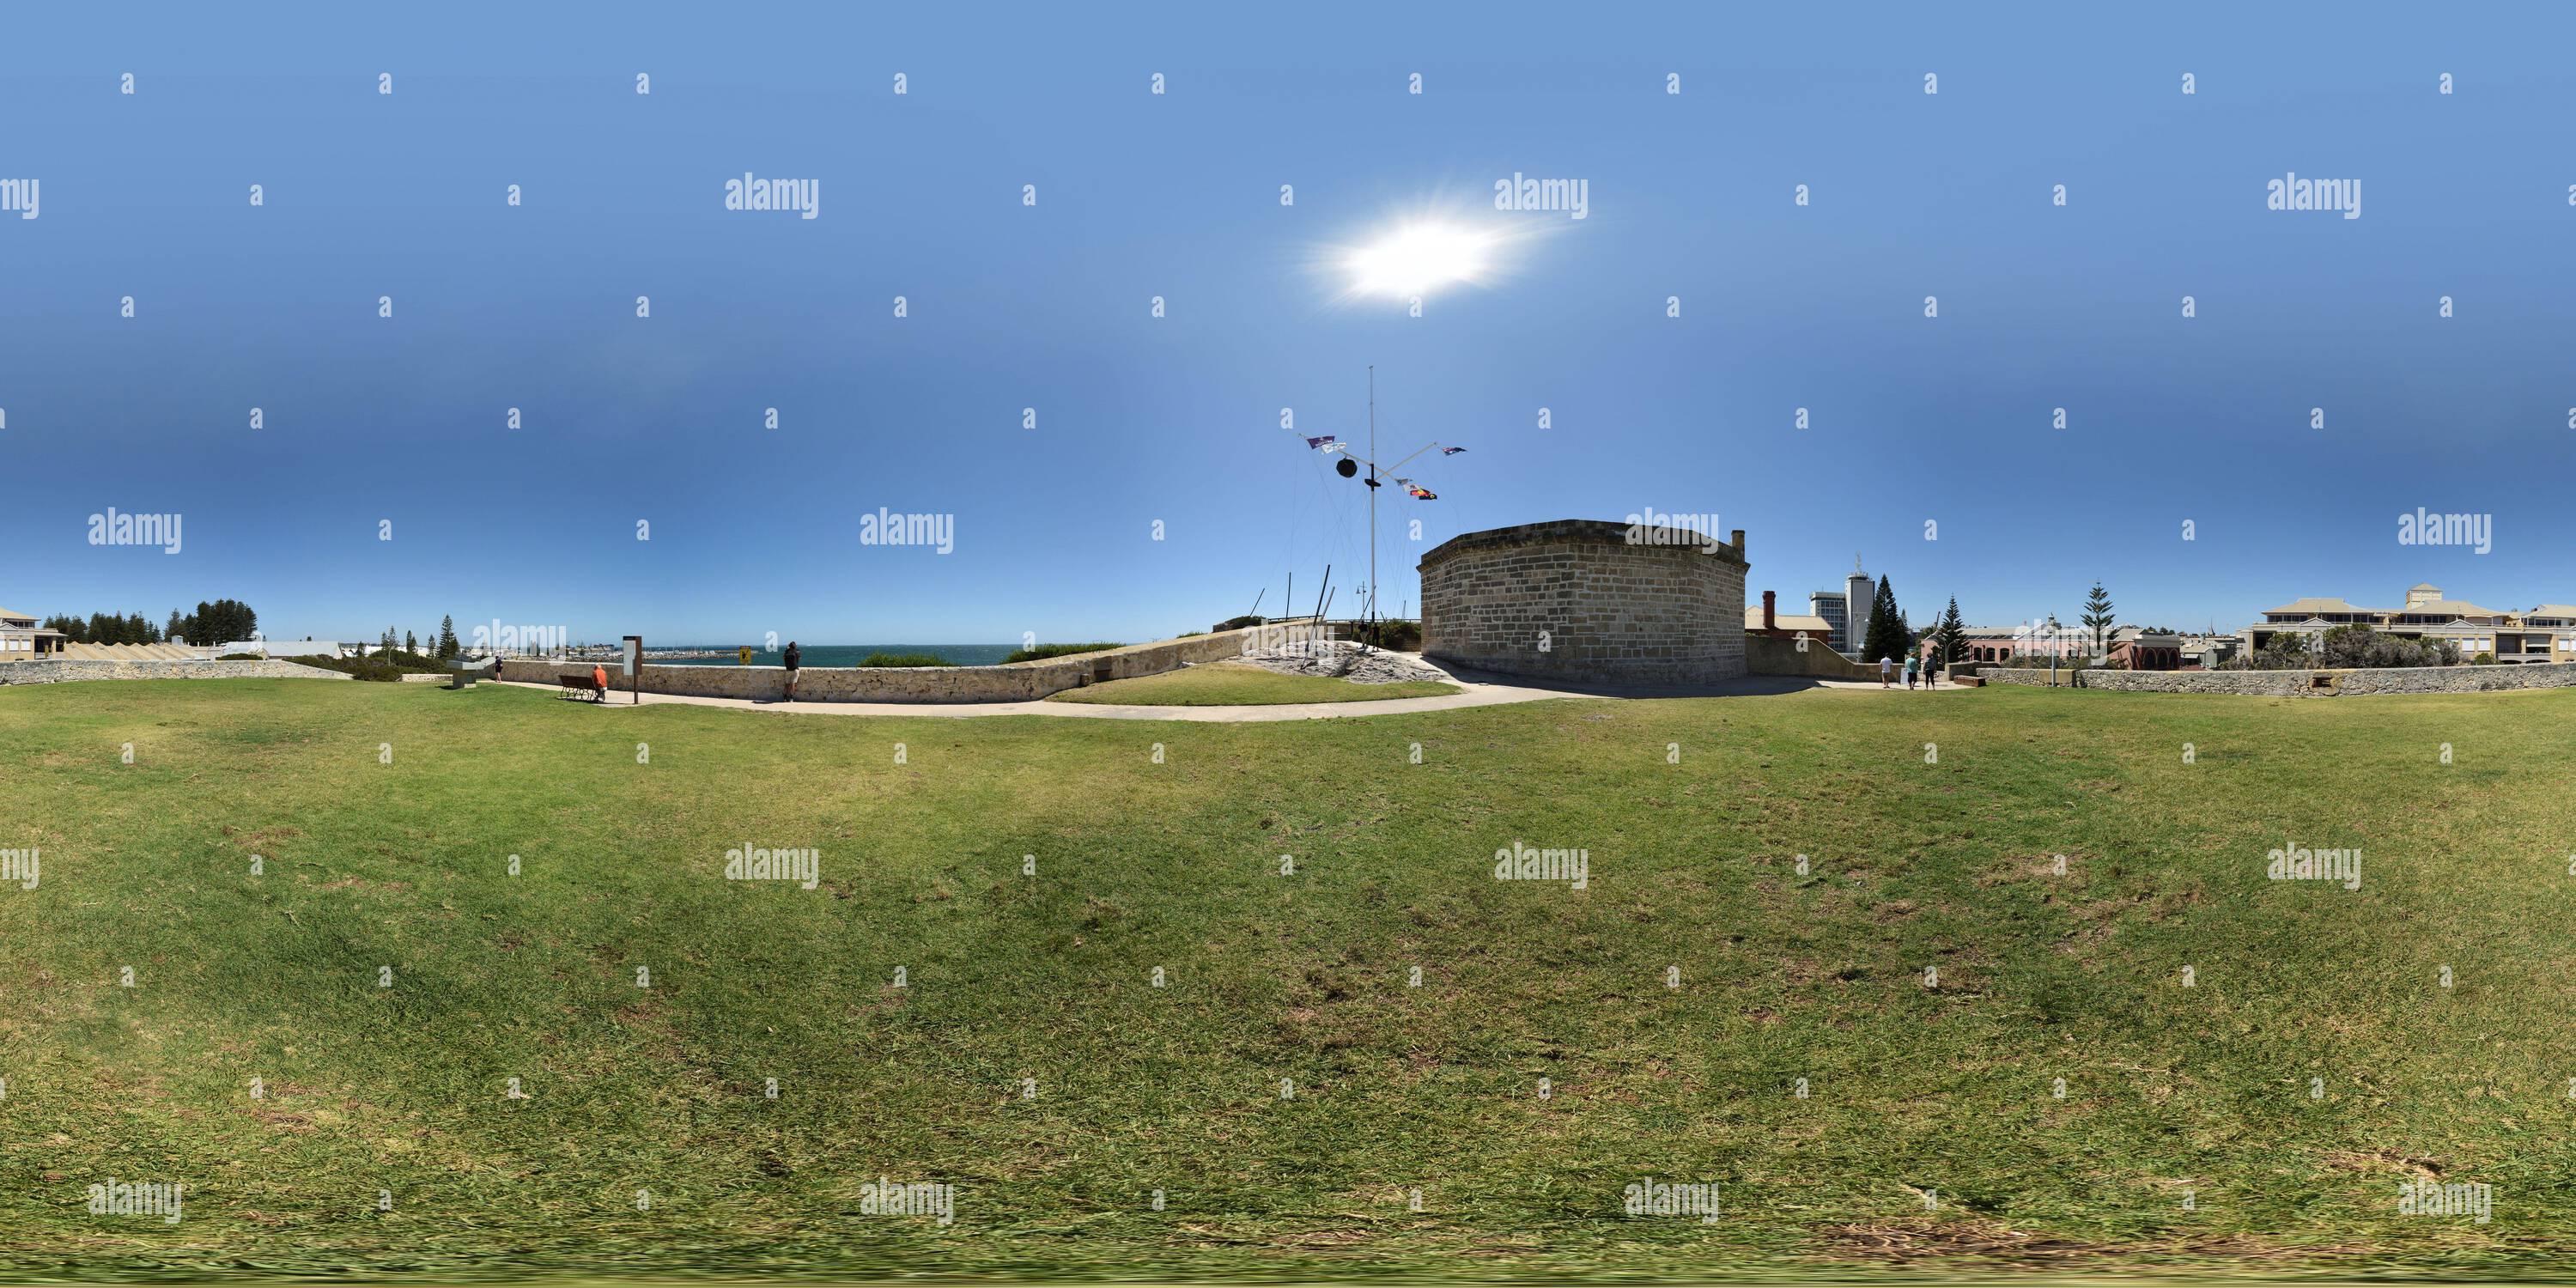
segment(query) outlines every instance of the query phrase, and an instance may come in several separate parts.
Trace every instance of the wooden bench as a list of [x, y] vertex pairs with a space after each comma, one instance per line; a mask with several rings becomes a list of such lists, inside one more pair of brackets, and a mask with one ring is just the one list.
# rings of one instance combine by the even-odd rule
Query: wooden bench
[[566, 673], [558, 676], [559, 687], [568, 692], [587, 693], [593, 701], [604, 701], [605, 688], [589, 673]]

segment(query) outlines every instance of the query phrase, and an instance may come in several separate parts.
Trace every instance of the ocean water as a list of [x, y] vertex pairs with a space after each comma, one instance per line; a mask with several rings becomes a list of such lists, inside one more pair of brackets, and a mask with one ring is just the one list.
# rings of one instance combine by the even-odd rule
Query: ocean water
[[[846, 667], [858, 665], [866, 656], [875, 653], [935, 655], [954, 665], [996, 665], [1019, 646], [1006, 644], [912, 644], [800, 645], [801, 664], [806, 667]], [[735, 651], [739, 645], [660, 645], [647, 643], [648, 652], [663, 648], [721, 651], [722, 656], [705, 658], [651, 658], [653, 665], [741, 665]], [[780, 652], [760, 651], [755, 647], [750, 666], [784, 666]]]

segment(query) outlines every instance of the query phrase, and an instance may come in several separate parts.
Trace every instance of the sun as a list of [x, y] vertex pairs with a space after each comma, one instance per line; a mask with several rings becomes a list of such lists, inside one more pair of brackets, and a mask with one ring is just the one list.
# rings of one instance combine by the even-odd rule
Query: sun
[[1399, 226], [1378, 240], [1349, 252], [1344, 264], [1356, 294], [1404, 298], [1424, 296], [1442, 287], [1479, 282], [1491, 268], [1493, 238], [1450, 223], [1415, 222]]

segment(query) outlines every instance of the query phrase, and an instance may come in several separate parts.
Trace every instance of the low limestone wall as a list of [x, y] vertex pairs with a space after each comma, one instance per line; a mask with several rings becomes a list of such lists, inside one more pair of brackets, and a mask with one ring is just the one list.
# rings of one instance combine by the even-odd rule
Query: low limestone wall
[[[2407, 668], [2252, 671], [2135, 671], [2100, 669], [2059, 671], [2060, 682], [2078, 687], [2124, 691], [2222, 693], [2268, 696], [2326, 697], [2362, 694], [2467, 692], [2576, 687], [2576, 663]], [[1989, 668], [1981, 674], [1990, 683], [2045, 686], [2050, 680], [2047, 669]]]
[[[801, 668], [798, 681], [797, 700], [905, 703], [964, 703], [1026, 701], [1094, 683], [1162, 673], [1189, 664], [1233, 658], [1249, 650], [1276, 646], [1314, 628], [1302, 622], [1277, 624], [1027, 662], [981, 667], [867, 668]], [[767, 700], [785, 695], [784, 667], [648, 665], [643, 666], [640, 688], [649, 693]], [[554, 684], [562, 674], [588, 674], [596, 663], [505, 660], [500, 664], [499, 680]], [[627, 682], [615, 664], [608, 664], [612, 691], [623, 691]]]
[[0, 663], [0, 685], [57, 683], [96, 680], [157, 679], [292, 678], [348, 680], [353, 677], [337, 672], [274, 659], [253, 662], [129, 660], [107, 661], [58, 660]]
[[2533, 664], [2356, 670], [2326, 673], [2337, 677], [2337, 690], [2349, 694], [2448, 692], [2539, 689], [2576, 686], [2576, 663]]
[[1832, 679], [1877, 679], [1875, 665], [1864, 665], [1845, 658], [1820, 639], [1811, 639], [1802, 653], [1797, 647], [1797, 641], [1748, 632], [1744, 639], [1748, 672], [1755, 675], [1793, 676]]

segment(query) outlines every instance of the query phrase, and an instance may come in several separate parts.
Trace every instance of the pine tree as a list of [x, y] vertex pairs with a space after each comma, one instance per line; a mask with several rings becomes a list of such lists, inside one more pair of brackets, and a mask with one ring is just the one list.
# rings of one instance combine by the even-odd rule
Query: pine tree
[[186, 640], [192, 643], [204, 643], [198, 637], [194, 627], [188, 623], [179, 610], [174, 608], [171, 612], [164, 630], [164, 638], [169, 641]]
[[1967, 650], [1966, 634], [1955, 596], [1951, 596], [1945, 612], [1934, 631], [1936, 661], [1945, 663], [1963, 660]]
[[444, 615], [442, 621], [437, 646], [437, 657], [442, 660], [455, 659], [462, 652], [454, 628], [452, 615]]
[[1890, 580], [1882, 575], [1870, 611], [1864, 636], [1863, 661], [1873, 663], [1881, 658], [1898, 659], [1906, 651], [1910, 633], [1893, 595]]
[[406, 630], [404, 638], [404, 653], [418, 655], [417, 637]]
[[2106, 645], [2107, 632], [2115, 623], [2113, 605], [2102, 584], [2097, 580], [2091, 588], [2080, 621], [2093, 634], [2095, 656], [2103, 655]]

